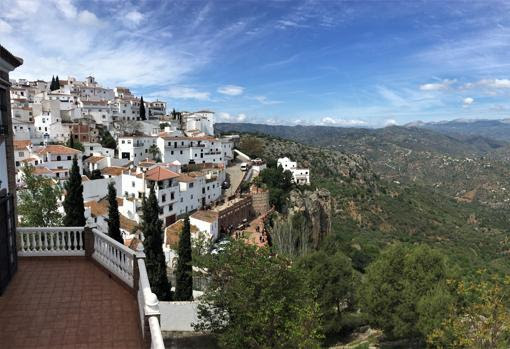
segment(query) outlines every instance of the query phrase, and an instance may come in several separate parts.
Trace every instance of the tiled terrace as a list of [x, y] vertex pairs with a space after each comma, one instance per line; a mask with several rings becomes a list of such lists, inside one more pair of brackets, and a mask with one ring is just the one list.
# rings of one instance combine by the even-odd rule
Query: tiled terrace
[[143, 348], [143, 342], [139, 322], [139, 313], [136, 297], [118, 281], [110, 277], [104, 269], [85, 257], [39, 257], [35, 258], [19, 258], [17, 272], [5, 293], [0, 299], [0, 348]]

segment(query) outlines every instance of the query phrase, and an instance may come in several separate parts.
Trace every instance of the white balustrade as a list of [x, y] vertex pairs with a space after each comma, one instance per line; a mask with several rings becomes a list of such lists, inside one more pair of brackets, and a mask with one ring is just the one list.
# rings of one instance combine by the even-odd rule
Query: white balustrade
[[134, 256], [136, 252], [132, 250], [96, 229], [92, 229], [94, 237], [94, 250], [92, 257], [99, 263], [132, 288], [134, 287], [133, 275], [134, 273]]
[[83, 235], [84, 227], [20, 227], [16, 229], [20, 242], [20, 248], [18, 252], [18, 256], [84, 256], [85, 254]]
[[[158, 298], [151, 290], [144, 259], [146, 254], [138, 252], [137, 255], [137, 262], [139, 273], [138, 302], [143, 334], [144, 338], [150, 335], [151, 341], [151, 349], [163, 349], [165, 348], [161, 331], [161, 328], [159, 320], [160, 314]], [[145, 327], [144, 329], [145, 318], [148, 321], [150, 333], [145, 333]]]

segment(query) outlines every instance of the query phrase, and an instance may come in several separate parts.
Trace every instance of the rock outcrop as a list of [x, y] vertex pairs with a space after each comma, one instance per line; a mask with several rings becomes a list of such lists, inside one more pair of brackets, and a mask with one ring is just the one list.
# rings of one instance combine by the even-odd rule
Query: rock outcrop
[[292, 190], [289, 198], [288, 215], [302, 214], [306, 219], [308, 223], [310, 231], [310, 240], [314, 248], [317, 248], [320, 243], [331, 231], [332, 213], [333, 211], [331, 195], [329, 191], [325, 189], [317, 189], [313, 191], [311, 190], [300, 191], [302, 190]]

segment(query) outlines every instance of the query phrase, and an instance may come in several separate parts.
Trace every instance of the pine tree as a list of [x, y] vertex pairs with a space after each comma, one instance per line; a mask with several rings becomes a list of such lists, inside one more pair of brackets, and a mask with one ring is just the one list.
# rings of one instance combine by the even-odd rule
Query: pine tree
[[55, 89], [55, 78], [56, 77], [52, 76], [52, 80], [50, 84], [50, 91], [56, 90]]
[[154, 186], [152, 185], [148, 199], [144, 199], [142, 209], [143, 213], [142, 222], [142, 230], [144, 238], [143, 244], [146, 257], [146, 262], [147, 272], [152, 291], [156, 294], [159, 300], [171, 300], [171, 285], [167, 278], [165, 258], [162, 247], [163, 243], [163, 239], [162, 222], [159, 218], [159, 208], [158, 201], [155, 194]]
[[108, 186], [108, 200], [109, 204], [108, 217], [108, 235], [115, 240], [124, 245], [124, 241], [121, 234], [120, 229], [120, 217], [118, 209], [117, 196], [116, 190], [114, 182], [110, 182]]
[[69, 179], [66, 182], [64, 186], [66, 191], [66, 195], [63, 204], [65, 215], [63, 220], [64, 226], [71, 227], [80, 227], [85, 226], [86, 223], [84, 215], [83, 186], [80, 171], [76, 155], [73, 157], [73, 163]]
[[142, 95], [140, 102], [140, 119], [142, 120], [146, 120], [146, 114], [145, 107], [143, 99], [143, 97]]
[[180, 235], [178, 250], [178, 260], [176, 274], [176, 286], [174, 298], [178, 301], [189, 301], [193, 299], [192, 288], [192, 266], [191, 264], [192, 260], [191, 233], [189, 217], [187, 216], [184, 221], [184, 225]]

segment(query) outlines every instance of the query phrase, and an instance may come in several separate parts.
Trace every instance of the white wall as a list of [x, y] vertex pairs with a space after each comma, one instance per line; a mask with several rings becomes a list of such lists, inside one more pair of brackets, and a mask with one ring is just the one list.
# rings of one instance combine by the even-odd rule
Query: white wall
[[84, 201], [90, 201], [92, 200], [97, 201], [104, 197], [108, 195], [108, 184], [112, 181], [114, 181], [116, 188], [118, 196], [121, 196], [119, 191], [121, 187], [120, 186], [121, 180], [120, 176], [117, 176], [113, 178], [107, 178], [91, 180], [82, 182], [83, 186], [83, 195]]
[[192, 324], [198, 322], [198, 301], [184, 302], [168, 302], [160, 301], [159, 304], [161, 314], [160, 321], [162, 331], [176, 331], [187, 332], [194, 331]]

